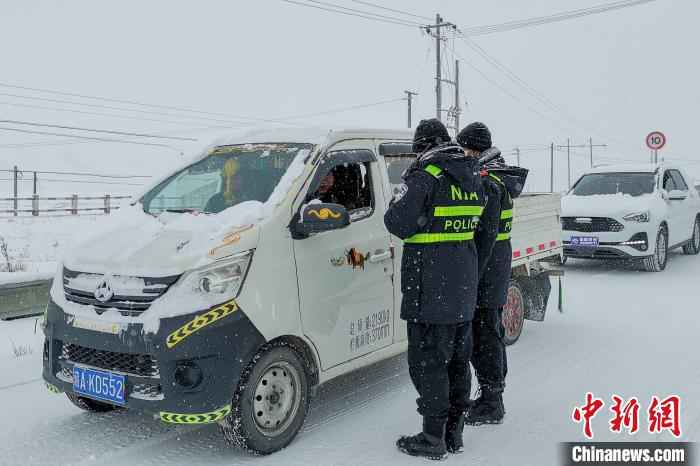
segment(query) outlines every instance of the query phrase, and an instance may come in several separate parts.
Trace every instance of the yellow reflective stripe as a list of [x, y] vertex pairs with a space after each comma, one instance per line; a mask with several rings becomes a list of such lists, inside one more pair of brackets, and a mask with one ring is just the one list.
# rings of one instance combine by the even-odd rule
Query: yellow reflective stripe
[[440, 168], [432, 164], [425, 167], [425, 171], [435, 177], [439, 177], [443, 170]]
[[404, 243], [415, 244], [438, 243], [442, 242], [463, 241], [474, 240], [474, 232], [467, 232], [465, 233], [419, 233], [405, 240]]
[[496, 241], [500, 241], [509, 240], [511, 236], [511, 234], [509, 233], [501, 233], [497, 235]]
[[494, 179], [498, 182], [502, 184], [503, 184], [503, 181], [497, 176], [493, 174], [489, 173], [489, 176]]
[[501, 211], [501, 215], [500, 218], [503, 219], [508, 219], [513, 218], [513, 209], [508, 209], [510, 210], [505, 210]]
[[227, 405], [222, 408], [208, 413], [194, 414], [188, 414], [165, 412], [160, 412], [159, 415], [160, 419], [164, 422], [174, 424], [207, 424], [216, 422], [226, 417], [231, 411], [231, 405]]
[[481, 206], [463, 206], [439, 206], [435, 207], [434, 212], [434, 217], [464, 216], [481, 216], [483, 212], [484, 208]]

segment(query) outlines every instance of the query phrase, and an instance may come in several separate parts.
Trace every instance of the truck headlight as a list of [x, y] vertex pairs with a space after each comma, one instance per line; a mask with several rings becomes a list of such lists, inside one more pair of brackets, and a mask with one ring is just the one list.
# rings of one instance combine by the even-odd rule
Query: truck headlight
[[638, 222], [649, 222], [650, 220], [650, 212], [648, 211], [644, 211], [646, 212], [641, 212], [631, 213], [624, 216], [623, 219], [627, 221]]
[[225, 258], [207, 266], [189, 272], [185, 280], [187, 284], [186, 289], [190, 289], [199, 294], [218, 302], [237, 297], [245, 278], [253, 254], [253, 250], [235, 255], [229, 258]]

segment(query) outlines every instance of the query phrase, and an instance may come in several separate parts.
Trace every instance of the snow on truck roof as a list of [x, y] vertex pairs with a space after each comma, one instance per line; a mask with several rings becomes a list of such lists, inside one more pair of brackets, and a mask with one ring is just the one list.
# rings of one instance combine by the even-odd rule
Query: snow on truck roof
[[413, 134], [412, 130], [390, 129], [365, 129], [361, 128], [351, 129], [305, 128], [279, 128], [275, 129], [262, 129], [231, 137], [218, 138], [212, 145], [217, 146], [250, 143], [306, 143], [319, 144], [327, 146], [345, 139], [379, 139], [412, 140]]
[[648, 164], [628, 164], [610, 165], [595, 167], [585, 171], [587, 174], [602, 173], [654, 173], [659, 167], [659, 165], [646, 163]]

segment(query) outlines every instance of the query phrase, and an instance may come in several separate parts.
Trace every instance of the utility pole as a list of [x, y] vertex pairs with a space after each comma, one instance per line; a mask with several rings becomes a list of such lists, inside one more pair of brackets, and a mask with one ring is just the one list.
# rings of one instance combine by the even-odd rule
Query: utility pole
[[596, 147], [604, 148], [607, 147], [607, 144], [598, 144], [594, 145], [592, 137], [589, 137], [589, 144], [588, 144], [590, 151], [590, 165], [592, 168], [594, 164], [593, 159], [593, 148]]
[[419, 94], [408, 90], [403, 91], [406, 93], [407, 97], [407, 113], [408, 111], [407, 120], [409, 130], [412, 126], [412, 100], [413, 96], [417, 96]]
[[460, 89], [459, 66], [459, 60], [455, 60], [455, 79], [454, 83], [455, 91], [454, 117], [455, 123], [455, 136], [459, 133], [460, 129], [460, 115], [461, 111], [460, 102]]
[[[443, 81], [442, 76], [442, 62], [441, 49], [443, 38], [440, 30], [445, 27], [451, 27], [456, 29], [456, 25], [448, 22], [443, 22], [443, 18], [438, 14], [436, 14], [436, 23], [433, 25], [426, 25], [424, 27], [428, 34], [435, 38], [436, 42], [436, 118], [441, 121], [443, 112], [442, 105], [442, 85]], [[433, 28], [435, 31], [433, 34]]]
[[436, 35], [436, 111], [438, 120], [442, 121], [442, 75], [441, 70], [442, 66], [441, 57], [441, 34], [440, 25], [442, 21], [441, 15], [437, 14], [436, 17], [436, 27], [435, 25], [436, 32], [435, 37]]
[[553, 142], [550, 145], [550, 192], [554, 193], [554, 150], [555, 146]]
[[568, 188], [572, 187], [571, 186], [571, 143], [570, 138], [567, 138], [567, 161], [568, 183]]
[[14, 196], [13, 194], [14, 199], [13, 200], [14, 216], [18, 215], [17, 209], [18, 211], [18, 175], [19, 171], [17, 166], [14, 166], [13, 171], [14, 187], [13, 192]]
[[518, 147], [515, 148], [516, 156], [517, 166], [520, 166], [520, 148]]

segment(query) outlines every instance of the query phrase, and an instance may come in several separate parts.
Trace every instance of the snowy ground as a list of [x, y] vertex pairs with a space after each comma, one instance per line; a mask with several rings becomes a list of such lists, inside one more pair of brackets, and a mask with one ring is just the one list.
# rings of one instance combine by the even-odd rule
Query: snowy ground
[[[666, 271], [660, 274], [643, 273], [629, 268], [611, 268], [604, 264], [573, 261], [567, 268], [565, 314], [561, 314], [551, 305], [545, 323], [527, 323], [522, 339], [509, 351], [510, 367], [506, 397], [507, 416], [504, 425], [466, 429], [466, 454], [450, 457], [446, 464], [493, 465], [556, 465], [557, 441], [583, 441], [581, 427], [569, 420], [574, 406], [582, 404], [587, 390], [606, 401], [606, 408], [592, 421], [596, 440], [674, 440], [668, 432], [656, 437], [646, 433], [646, 410], [651, 396], [677, 394], [682, 397], [682, 441], [700, 440], [700, 354], [694, 346], [698, 333], [697, 278], [700, 273], [700, 258], [672, 254]], [[398, 454], [393, 444], [398, 435], [417, 430], [419, 419], [414, 409], [415, 394], [407, 375], [404, 355], [323, 386], [302, 433], [286, 451], [264, 458], [255, 458], [228, 449], [215, 426], [174, 428], [134, 413], [120, 412], [103, 415], [86, 414], [71, 406], [64, 396], [50, 394], [39, 379], [41, 358], [41, 330], [34, 334], [35, 319], [0, 323], [0, 413], [0, 465], [70, 465], [233, 465], [238, 464], [289, 465], [427, 464]], [[640, 398], [641, 432], [634, 436], [610, 433], [607, 427], [611, 394]]]
[[79, 216], [51, 217], [0, 218], [0, 236], [6, 242], [10, 261], [15, 265], [20, 265], [22, 272], [6, 272], [5, 258], [0, 254], [0, 284], [52, 278], [56, 269], [56, 265], [66, 248], [88, 231], [94, 230], [107, 217], [92, 215]]

